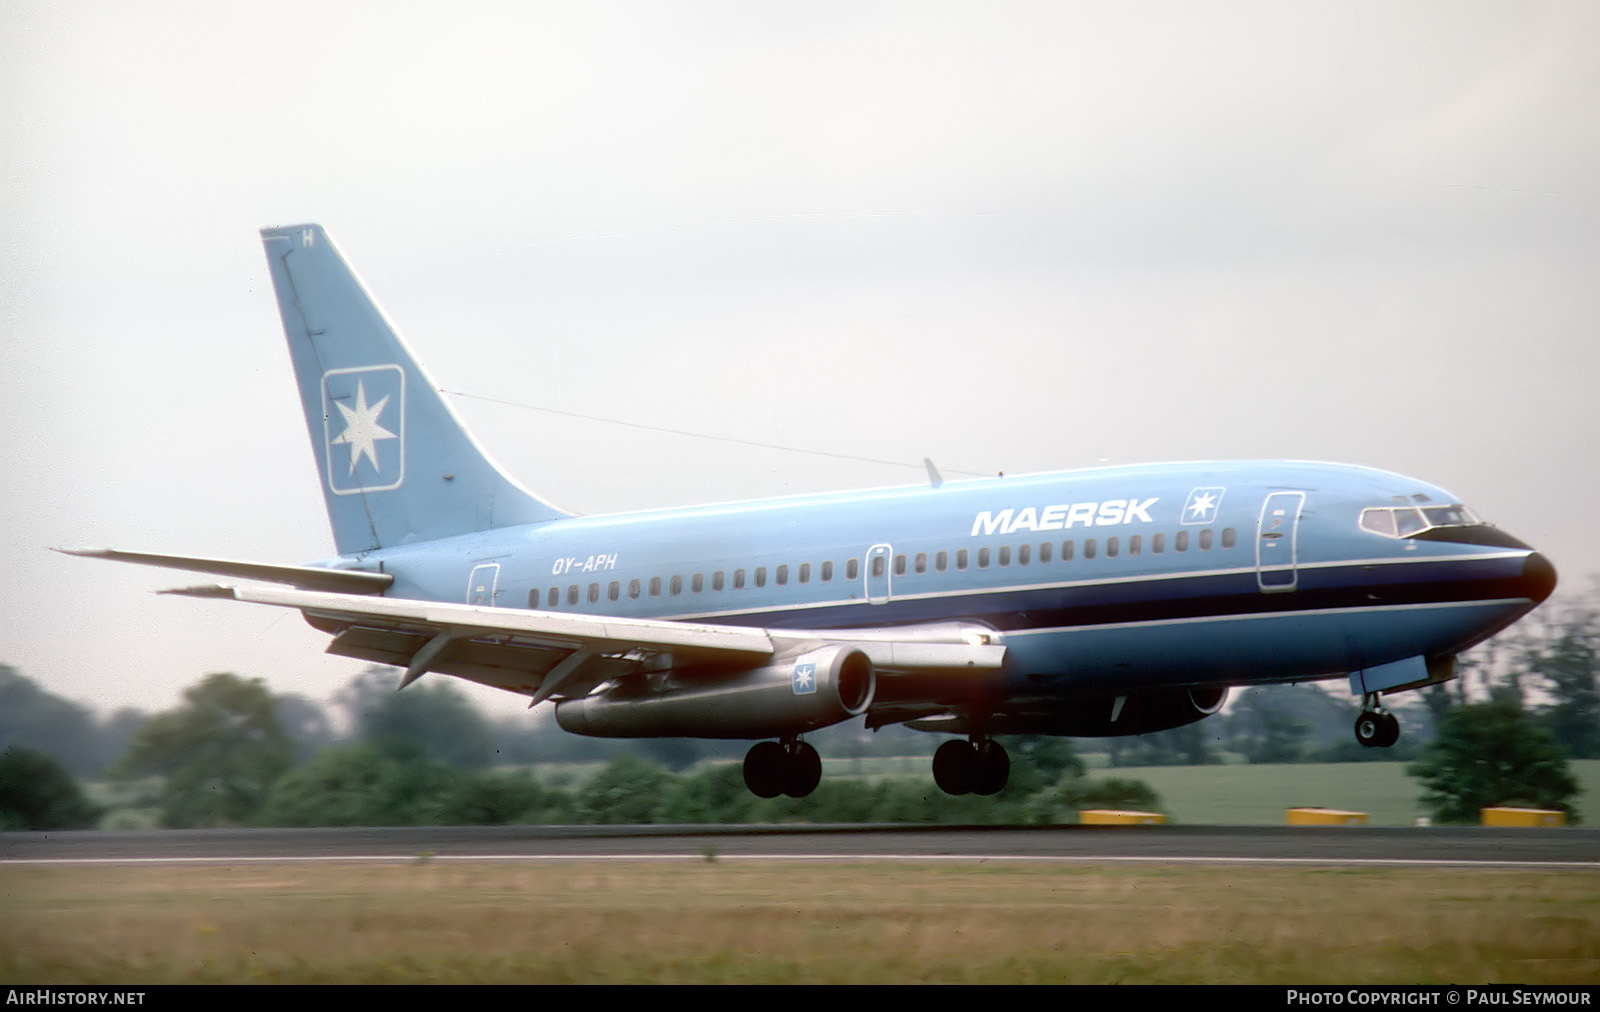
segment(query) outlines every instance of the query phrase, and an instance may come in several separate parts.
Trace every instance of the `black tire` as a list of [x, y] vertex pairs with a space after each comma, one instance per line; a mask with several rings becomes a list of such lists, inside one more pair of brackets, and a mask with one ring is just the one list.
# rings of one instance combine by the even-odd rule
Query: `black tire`
[[784, 755], [785, 763], [782, 777], [784, 794], [796, 798], [806, 797], [814, 791], [820, 782], [821, 770], [820, 756], [815, 748], [804, 742], [797, 741], [791, 750]]
[[958, 796], [972, 792], [975, 757], [973, 748], [966, 741], [952, 740], [940, 745], [933, 758], [932, 768], [936, 785], [947, 794]]
[[1008, 781], [1010, 765], [1007, 752], [999, 743], [991, 740], [985, 740], [975, 746], [973, 782], [972, 792], [981, 796], [991, 796], [1002, 790]]
[[1396, 716], [1388, 713], [1381, 715], [1382, 726], [1378, 747], [1391, 747], [1397, 742], [1401, 732], [1400, 724]]
[[756, 744], [748, 751], [744, 761], [743, 774], [747, 788], [758, 797], [773, 798], [783, 792], [786, 763], [787, 757], [781, 745], [772, 741], [763, 741]]

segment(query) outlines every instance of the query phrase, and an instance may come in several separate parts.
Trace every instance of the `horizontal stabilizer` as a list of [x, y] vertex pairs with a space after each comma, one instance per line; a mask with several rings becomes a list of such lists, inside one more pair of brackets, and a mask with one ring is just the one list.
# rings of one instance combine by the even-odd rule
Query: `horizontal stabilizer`
[[494, 636], [565, 649], [593, 645], [613, 654], [632, 650], [669, 651], [677, 655], [756, 660], [771, 656], [775, 647], [765, 630], [678, 622], [542, 612], [412, 600], [359, 598], [347, 595], [263, 587], [235, 587], [231, 596], [240, 601], [301, 609], [309, 615], [351, 624], [450, 632], [467, 637]]
[[[308, 566], [282, 565], [222, 559], [89, 548], [85, 549], [54, 549], [65, 554], [205, 573], [215, 575], [286, 584], [303, 589], [348, 594], [380, 594], [392, 584], [393, 576], [389, 574]], [[209, 596], [226, 596], [213, 590]]]

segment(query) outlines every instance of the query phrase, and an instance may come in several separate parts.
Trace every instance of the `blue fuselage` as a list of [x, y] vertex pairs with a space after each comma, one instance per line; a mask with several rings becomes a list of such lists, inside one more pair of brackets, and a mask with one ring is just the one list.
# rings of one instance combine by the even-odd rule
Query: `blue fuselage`
[[1451, 656], [1507, 626], [1548, 596], [1556, 580], [1549, 563], [1527, 546], [1475, 520], [1404, 536], [1363, 528], [1363, 510], [1386, 506], [1407, 515], [1457, 502], [1448, 492], [1401, 475], [1339, 464], [1265, 461], [1137, 466], [557, 520], [375, 551], [361, 560], [395, 575], [391, 596], [570, 612], [816, 630], [961, 622], [987, 625], [1008, 648], [1004, 694], [1014, 698], [1081, 695], [1163, 684], [1243, 684], [1329, 677], [1409, 658]]

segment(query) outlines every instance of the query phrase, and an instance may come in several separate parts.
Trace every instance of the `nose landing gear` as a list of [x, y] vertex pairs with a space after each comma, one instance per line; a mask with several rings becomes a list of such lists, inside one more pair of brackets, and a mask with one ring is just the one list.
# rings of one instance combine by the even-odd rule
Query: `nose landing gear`
[[1364, 693], [1362, 701], [1363, 710], [1356, 720], [1354, 729], [1356, 739], [1363, 747], [1388, 747], [1395, 744], [1400, 734], [1399, 720], [1381, 705], [1379, 693]]

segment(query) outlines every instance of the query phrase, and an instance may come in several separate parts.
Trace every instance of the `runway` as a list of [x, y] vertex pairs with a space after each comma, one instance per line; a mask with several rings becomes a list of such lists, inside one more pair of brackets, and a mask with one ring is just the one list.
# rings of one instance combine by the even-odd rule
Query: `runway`
[[980, 862], [1003, 861], [1156, 864], [1210, 863], [1351, 866], [1438, 865], [1524, 867], [1600, 871], [1600, 829], [1555, 829], [1200, 826], [1097, 827], [808, 826], [561, 826], [254, 829], [0, 833], [0, 864], [31, 864], [310, 861], [394, 862], [419, 860], [494, 861], [744, 860], [800, 861]]

